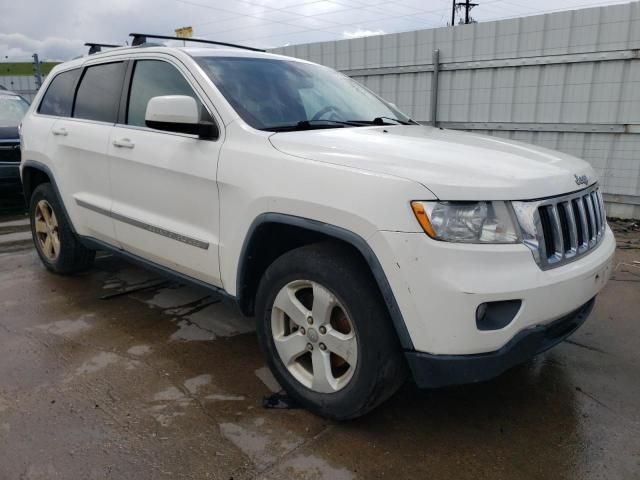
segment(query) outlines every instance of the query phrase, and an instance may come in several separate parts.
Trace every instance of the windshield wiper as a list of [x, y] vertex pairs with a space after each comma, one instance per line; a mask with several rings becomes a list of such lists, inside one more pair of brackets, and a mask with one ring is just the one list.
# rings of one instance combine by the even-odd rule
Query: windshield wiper
[[388, 120], [396, 122], [398, 124], [405, 125], [409, 125], [412, 123], [404, 121], [403, 121], [396, 118], [383, 116], [381, 116], [373, 119], [373, 123], [379, 125], [385, 125], [385, 124], [384, 120]]
[[367, 122], [355, 121], [343, 121], [319, 119], [317, 120], [304, 120], [300, 121], [295, 124], [284, 125], [265, 128], [261, 130], [277, 132], [318, 129], [337, 128], [342, 128], [346, 126], [363, 126], [368, 124]]
[[[349, 122], [365, 125], [377, 125], [381, 126], [386, 125], [411, 125], [416, 123], [411, 120], [409, 121], [404, 121], [391, 117], [382, 116], [374, 118], [373, 120], [350, 120]], [[384, 121], [387, 120], [395, 122], [397, 123], [388, 123]]]

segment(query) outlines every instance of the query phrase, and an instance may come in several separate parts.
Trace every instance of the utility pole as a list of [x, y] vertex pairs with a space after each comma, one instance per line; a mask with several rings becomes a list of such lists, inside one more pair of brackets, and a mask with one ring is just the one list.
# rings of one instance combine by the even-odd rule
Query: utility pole
[[466, 0], [463, 2], [457, 2], [456, 0], [452, 0], [452, 9], [451, 26], [455, 26], [455, 14], [458, 9], [462, 7], [465, 11], [465, 15], [464, 24], [475, 23], [474, 19], [470, 16], [470, 12], [473, 7], [478, 6], [478, 3], [471, 3], [470, 0]]
[[451, 22], [451, 26], [455, 26], [455, 14], [457, 6], [456, 0], [452, 0], [452, 7]]
[[39, 89], [41, 87], [42, 83], [41, 62], [40, 64], [39, 58], [37, 52], [32, 55], [33, 59], [33, 70], [35, 78], [36, 85], [36, 89]]

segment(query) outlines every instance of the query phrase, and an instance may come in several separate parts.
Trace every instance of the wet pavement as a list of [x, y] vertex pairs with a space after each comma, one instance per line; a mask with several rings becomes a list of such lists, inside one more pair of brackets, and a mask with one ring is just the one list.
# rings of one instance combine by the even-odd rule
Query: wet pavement
[[268, 371], [257, 345], [252, 320], [243, 318], [231, 307], [197, 289], [171, 283], [109, 255], [100, 255], [93, 270], [75, 277], [59, 277], [46, 272], [28, 242], [9, 249], [2, 246], [2, 222], [10, 217], [0, 218], [0, 479], [276, 479], [481, 478], [494, 479], [623, 479], [640, 478], [640, 262], [640, 232], [621, 232], [615, 275], [599, 297], [593, 315], [579, 331], [555, 349], [485, 384], [422, 392], [408, 382], [396, 396], [368, 416], [348, 423], [332, 423], [301, 410], [264, 410], [261, 399], [278, 388]]

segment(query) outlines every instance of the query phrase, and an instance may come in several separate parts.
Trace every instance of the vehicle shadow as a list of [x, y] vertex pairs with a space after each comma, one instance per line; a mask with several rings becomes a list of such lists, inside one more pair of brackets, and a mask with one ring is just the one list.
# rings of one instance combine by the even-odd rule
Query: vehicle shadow
[[0, 191], [0, 218], [19, 215], [26, 213], [26, 205], [23, 197], [21, 193], [7, 192]]
[[[421, 390], [409, 381], [393, 398], [367, 416], [337, 427], [342, 430], [375, 439], [377, 452], [404, 451], [404, 456], [391, 455], [384, 467], [385, 471], [400, 472], [406, 471], [414, 478], [563, 478], [576, 476], [577, 457], [585, 451], [576, 387], [572, 383], [566, 367], [554, 359], [552, 352], [512, 369], [494, 380], [477, 384], [433, 390]], [[412, 473], [406, 468], [410, 464]], [[405, 478], [400, 473], [397, 478]]]

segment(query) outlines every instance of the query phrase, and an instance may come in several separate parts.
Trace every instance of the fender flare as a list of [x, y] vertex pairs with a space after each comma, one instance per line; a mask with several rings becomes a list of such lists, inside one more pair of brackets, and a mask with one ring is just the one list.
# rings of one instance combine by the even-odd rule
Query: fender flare
[[24, 160], [21, 164], [21, 177], [25, 197], [25, 201], [28, 207], [30, 203], [30, 198], [27, 197], [27, 193], [32, 189], [25, 188], [24, 177], [24, 169], [27, 168], [38, 170], [45, 174], [49, 179], [59, 203], [61, 206], [64, 214], [70, 226], [73, 233], [77, 235], [77, 233], [69, 215], [65, 205], [52, 170], [46, 165], [40, 162], [33, 160]]
[[293, 215], [269, 212], [262, 214], [255, 218], [248, 230], [240, 253], [236, 283], [236, 290], [240, 304], [247, 299], [242, 297], [242, 286], [246, 283], [248, 260], [248, 252], [252, 239], [258, 227], [268, 223], [282, 224], [297, 227], [326, 235], [327, 236], [345, 242], [358, 250], [368, 265], [373, 276], [381, 292], [385, 304], [388, 310], [402, 348], [406, 350], [413, 350], [413, 344], [399, 307], [385, 273], [377, 257], [367, 242], [361, 236], [344, 228], [323, 222]]

